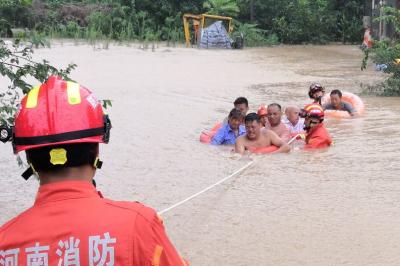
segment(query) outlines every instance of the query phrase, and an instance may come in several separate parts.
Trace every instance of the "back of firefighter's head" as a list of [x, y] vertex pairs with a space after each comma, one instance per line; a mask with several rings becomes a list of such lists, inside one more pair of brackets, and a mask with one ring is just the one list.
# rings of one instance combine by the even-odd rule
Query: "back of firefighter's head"
[[300, 115], [301, 117], [305, 118], [304, 124], [304, 128], [306, 131], [310, 131], [311, 129], [317, 125], [322, 123], [324, 119], [324, 112], [322, 107], [318, 104], [310, 104], [305, 107], [305, 108], [301, 110]]
[[33, 172], [42, 173], [57, 173], [73, 167], [88, 166], [95, 168], [101, 168], [101, 163], [98, 159], [99, 143], [108, 143], [111, 124], [108, 116], [104, 114], [101, 104], [89, 90], [77, 83], [63, 80], [57, 76], [52, 76], [40, 86], [34, 87], [23, 99], [15, 120], [13, 143], [15, 153], [26, 151], [28, 161], [31, 167], [23, 174], [24, 178], [28, 178]]

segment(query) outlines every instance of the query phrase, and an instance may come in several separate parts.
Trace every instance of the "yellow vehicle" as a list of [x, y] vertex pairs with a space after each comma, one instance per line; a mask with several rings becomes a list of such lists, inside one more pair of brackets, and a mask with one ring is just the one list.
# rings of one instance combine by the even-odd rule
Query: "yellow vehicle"
[[[225, 29], [229, 34], [233, 31], [232, 18], [223, 16], [204, 14], [198, 15], [188, 14], [184, 14], [183, 19], [184, 30], [186, 45], [188, 48], [191, 44], [197, 45], [199, 40], [202, 29], [206, 28], [212, 24], [217, 21], [222, 21], [223, 25]], [[193, 26], [192, 32], [190, 29], [191, 23]]]

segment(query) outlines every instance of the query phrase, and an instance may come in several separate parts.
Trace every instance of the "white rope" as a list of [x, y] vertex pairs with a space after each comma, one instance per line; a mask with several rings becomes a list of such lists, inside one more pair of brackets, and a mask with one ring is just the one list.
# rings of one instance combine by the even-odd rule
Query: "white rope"
[[[183, 200], [163, 210], [158, 212], [159, 216], [160, 215], [169, 211], [177, 207], [194, 198], [204, 193], [218, 185], [231, 178], [243, 171], [253, 164], [256, 161], [251, 161], [241, 168], [236, 171], [230, 175], [222, 179], [216, 183], [202, 190]], [[298, 134], [292, 138], [288, 143], [289, 145], [301, 134]]]
[[196, 197], [202, 194], [218, 185], [231, 178], [243, 171], [253, 164], [256, 161], [251, 161], [241, 168], [236, 171], [230, 175], [222, 179], [216, 183], [206, 188], [179, 202], [157, 213], [160, 215], [173, 209]]
[[301, 135], [300, 133], [296, 135], [291, 139], [289, 140], [287, 144], [290, 145], [293, 141], [297, 139], [297, 137]]

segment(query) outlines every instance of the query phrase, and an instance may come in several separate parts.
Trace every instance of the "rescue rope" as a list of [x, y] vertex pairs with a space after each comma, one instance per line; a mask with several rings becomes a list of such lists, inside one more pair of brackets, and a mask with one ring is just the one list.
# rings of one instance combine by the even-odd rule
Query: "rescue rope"
[[298, 138], [301, 134], [300, 133], [296, 135], [291, 139], [289, 140], [287, 144], [290, 145], [293, 141], [297, 139], [297, 136]]
[[253, 164], [254, 164], [255, 161], [251, 161], [244, 166], [239, 169], [230, 175], [224, 178], [212, 185], [211, 185], [204, 189], [181, 201], [157, 213], [160, 215], [173, 209], [196, 197], [204, 193], [218, 185], [231, 178], [235, 176], [249, 167]]
[[[204, 193], [218, 185], [235, 176], [243, 171], [255, 163], [257, 161], [251, 161], [230, 175], [213, 184], [202, 190], [171, 206], [157, 213], [160, 215], [169, 211], [183, 204], [200, 195]], [[298, 134], [292, 138], [288, 143], [289, 145], [301, 134]]]

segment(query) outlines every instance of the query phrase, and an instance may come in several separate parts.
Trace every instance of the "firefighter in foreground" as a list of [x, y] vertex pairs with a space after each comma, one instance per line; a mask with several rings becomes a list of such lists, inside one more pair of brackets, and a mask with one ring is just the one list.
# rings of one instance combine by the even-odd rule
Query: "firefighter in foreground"
[[0, 228], [0, 265], [156, 265], [187, 265], [170, 242], [165, 232], [161, 219], [154, 210], [136, 202], [118, 202], [103, 198], [92, 183], [96, 170], [102, 164], [98, 156], [100, 143], [108, 143], [111, 125], [108, 115], [104, 115], [101, 105], [90, 91], [76, 83], [65, 81], [52, 75], [43, 85], [34, 88], [23, 98], [20, 109], [15, 119], [13, 143], [15, 153], [25, 151], [30, 168], [22, 175], [26, 179], [33, 174], [39, 176], [40, 186], [33, 206]]
[[324, 117], [324, 112], [322, 108], [319, 104], [315, 103], [314, 104], [310, 104], [305, 107], [300, 114], [301, 116], [305, 118], [304, 124], [304, 128], [306, 132], [305, 139], [306, 144], [305, 144], [304, 148], [307, 149], [324, 148], [328, 147], [332, 144], [332, 140], [328, 132], [323, 123]]

